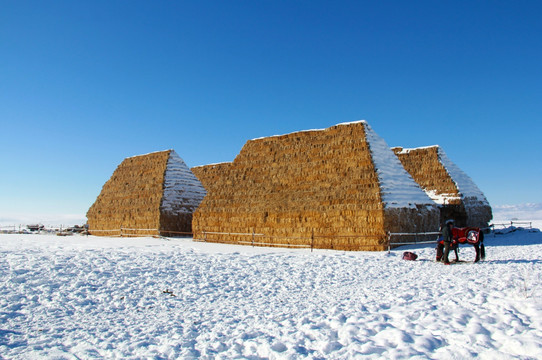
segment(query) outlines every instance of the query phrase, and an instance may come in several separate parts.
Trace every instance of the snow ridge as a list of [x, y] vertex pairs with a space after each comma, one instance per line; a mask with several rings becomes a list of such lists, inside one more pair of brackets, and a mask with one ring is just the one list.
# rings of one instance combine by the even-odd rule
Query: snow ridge
[[449, 193], [438, 193], [437, 190], [429, 189], [423, 189], [426, 193], [433, 201], [439, 205], [444, 205], [452, 203], [452, 201], [460, 201], [461, 197], [455, 194]]
[[382, 200], [387, 208], [405, 208], [403, 207], [415, 208], [415, 205], [434, 205], [434, 203], [413, 179], [409, 173], [405, 170], [400, 161], [385, 141], [375, 133], [368, 123], [364, 122], [367, 139], [379, 180], [381, 192]]
[[173, 213], [192, 213], [199, 205], [207, 193], [201, 183], [175, 151], [171, 150], [166, 167], [164, 183], [164, 190], [161, 207], [162, 211]]
[[431, 145], [427, 146], [412, 148], [404, 148], [398, 153], [401, 154], [407, 154], [414, 150], [425, 149], [438, 148], [441, 146], [437, 145]]

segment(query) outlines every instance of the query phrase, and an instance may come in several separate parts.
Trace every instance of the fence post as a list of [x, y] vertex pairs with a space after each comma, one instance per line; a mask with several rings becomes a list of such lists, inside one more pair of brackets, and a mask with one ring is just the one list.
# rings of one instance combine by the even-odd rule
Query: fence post
[[252, 236], [252, 245], [254, 248], [255, 233], [255, 231], [253, 227]]
[[390, 254], [391, 251], [391, 241], [392, 235], [391, 231], [388, 231], [388, 250]]
[[122, 239], [123, 235], [122, 230], [122, 225], [120, 228], [120, 236]]
[[207, 242], [207, 236], [206, 231], [203, 231], [204, 237], [204, 242]]
[[314, 229], [312, 229], [311, 240], [311, 252], [313, 252], [314, 244]]

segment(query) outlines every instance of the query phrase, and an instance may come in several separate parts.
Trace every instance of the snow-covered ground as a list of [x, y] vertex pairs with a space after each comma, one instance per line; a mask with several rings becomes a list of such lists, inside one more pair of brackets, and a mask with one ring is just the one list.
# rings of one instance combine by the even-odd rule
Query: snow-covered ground
[[[199, 243], [184, 239], [65, 237], [49, 235], [0, 235], [0, 359], [100, 359], [181, 358], [228, 359], [232, 358], [309, 359], [377, 358], [396, 359], [466, 359], [478, 356], [482, 359], [542, 359], [542, 233], [519, 230], [505, 235], [486, 236], [487, 260], [476, 264], [468, 262], [447, 266], [433, 261], [435, 253], [433, 245], [413, 245], [386, 252], [349, 252], [278, 249]], [[473, 260], [475, 251], [469, 246], [463, 246], [460, 253], [462, 260]], [[400, 258], [407, 249], [420, 255], [417, 261], [405, 261]]]

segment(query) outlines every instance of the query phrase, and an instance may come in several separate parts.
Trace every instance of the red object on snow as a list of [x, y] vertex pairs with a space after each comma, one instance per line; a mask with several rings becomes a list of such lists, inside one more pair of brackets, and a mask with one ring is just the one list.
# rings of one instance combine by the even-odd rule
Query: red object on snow
[[418, 256], [414, 253], [412, 252], [404, 252], [403, 255], [403, 259], [406, 260], [416, 260]]

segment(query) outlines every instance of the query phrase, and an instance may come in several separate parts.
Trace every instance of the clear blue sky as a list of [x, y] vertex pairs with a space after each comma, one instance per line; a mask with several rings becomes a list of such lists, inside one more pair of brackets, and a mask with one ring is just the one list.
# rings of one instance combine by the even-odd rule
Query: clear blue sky
[[440, 144], [451, 159], [477, 183], [492, 205], [542, 202], [542, 147], [539, 140], [542, 133], [542, 1], [105, 1], [4, 1], [0, 2], [0, 218], [18, 214], [85, 214], [114, 170], [125, 157], [172, 148], [191, 166], [233, 160], [247, 139], [309, 129], [329, 127], [337, 123], [365, 119], [390, 146], [414, 147]]

